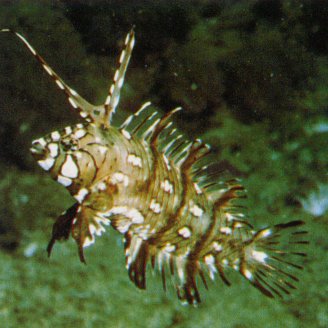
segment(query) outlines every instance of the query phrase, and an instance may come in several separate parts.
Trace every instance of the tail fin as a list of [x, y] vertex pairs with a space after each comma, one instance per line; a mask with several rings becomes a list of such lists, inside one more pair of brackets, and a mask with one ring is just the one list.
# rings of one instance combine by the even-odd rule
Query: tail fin
[[272, 298], [276, 295], [280, 297], [284, 294], [290, 294], [290, 290], [296, 289], [295, 284], [299, 279], [294, 275], [294, 271], [304, 268], [296, 262], [299, 258], [307, 255], [298, 249], [309, 242], [302, 238], [308, 232], [297, 229], [305, 223], [302, 221], [292, 221], [288, 223], [275, 225], [271, 228], [267, 228], [260, 230], [253, 235], [252, 239], [246, 242], [243, 257], [240, 264], [240, 273], [265, 295]]

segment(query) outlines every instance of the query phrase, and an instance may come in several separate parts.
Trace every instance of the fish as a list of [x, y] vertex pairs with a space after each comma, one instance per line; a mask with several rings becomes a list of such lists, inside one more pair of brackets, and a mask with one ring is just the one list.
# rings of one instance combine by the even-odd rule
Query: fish
[[82, 117], [84, 123], [78, 123], [50, 133], [32, 142], [31, 153], [41, 168], [50, 174], [53, 179], [65, 187], [75, 200], [74, 204], [57, 218], [53, 226], [52, 235], [47, 250], [49, 257], [56, 242], [66, 240], [71, 236], [76, 242], [80, 261], [86, 263], [84, 249], [94, 243], [110, 226], [123, 235], [126, 266], [130, 280], [140, 289], [146, 289], [146, 275], [148, 266], [160, 273], [164, 290], [166, 290], [168, 277], [182, 304], [198, 305], [201, 301], [199, 282], [208, 288], [207, 279], [215, 280], [218, 275], [225, 285], [231, 285], [226, 272], [235, 270], [267, 297], [283, 297], [295, 289], [298, 281], [297, 272], [304, 267], [298, 263], [307, 255], [302, 249], [308, 242], [305, 238], [307, 232], [302, 228], [304, 221], [296, 220], [255, 230], [242, 204], [247, 192], [238, 178], [227, 179], [211, 157], [211, 147], [199, 139], [190, 141], [173, 126], [172, 116], [182, 109], [178, 107], [162, 115], [154, 109], [150, 102], [145, 103], [121, 124], [116, 126], [113, 122], [125, 76], [135, 42], [135, 34], [133, 29], [127, 34], [124, 47], [120, 55], [117, 68], [105, 102], [99, 106], [91, 104], [65, 83], [21, 34], [9, 29], [2, 29], [1, 32], [10, 32], [20, 40], [66, 96], [70, 107]]

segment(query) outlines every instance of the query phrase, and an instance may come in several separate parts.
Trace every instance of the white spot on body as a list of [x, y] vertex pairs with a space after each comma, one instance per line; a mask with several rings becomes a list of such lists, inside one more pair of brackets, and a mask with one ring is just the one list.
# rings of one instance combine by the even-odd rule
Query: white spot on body
[[[85, 112], [81, 111], [80, 114], [80, 116], [83, 118], [85, 118], [89, 115]], [[77, 107], [76, 106], [76, 108], [77, 108]]]
[[194, 205], [190, 208], [190, 212], [196, 217], [201, 217], [203, 213], [204, 212], [202, 208], [201, 208], [197, 205], [196, 204]]
[[107, 216], [116, 215], [122, 215], [126, 217], [131, 220], [130, 225], [131, 223], [136, 224], [140, 224], [144, 222], [144, 218], [140, 211], [135, 208], [129, 208], [126, 206], [115, 206], [117, 207], [113, 207], [108, 213], [106, 213]]
[[112, 178], [112, 182], [115, 184], [119, 183], [123, 183], [123, 184], [126, 188], [129, 184], [129, 180], [128, 176], [123, 174], [124, 173], [118, 172], [117, 172], [113, 174]]
[[55, 162], [55, 159], [53, 158], [48, 158], [44, 160], [39, 160], [38, 163], [44, 170], [49, 171], [53, 166]]
[[149, 207], [155, 214], [159, 214], [161, 212], [161, 208], [160, 204], [156, 202], [156, 199], [152, 199], [152, 200]]
[[134, 166], [141, 168], [142, 166], [141, 158], [133, 154], [129, 154], [127, 160], [127, 162], [133, 165]]
[[60, 133], [57, 131], [55, 131], [51, 133], [51, 139], [54, 141], [59, 141], [60, 139]]
[[67, 155], [64, 163], [61, 169], [61, 174], [69, 178], [77, 178], [79, 173], [79, 171], [78, 167], [74, 161], [71, 155]]
[[178, 230], [178, 234], [184, 238], [187, 239], [191, 237], [191, 232], [189, 228], [188, 227], [184, 227]]
[[170, 194], [174, 193], [173, 192], [173, 186], [170, 182], [169, 180], [165, 179], [164, 182], [161, 182], [161, 188], [166, 192]]
[[228, 235], [232, 233], [232, 232], [231, 228], [227, 227], [221, 227], [220, 230], [221, 233], [226, 234]]
[[50, 143], [48, 146], [48, 148], [50, 152], [50, 156], [54, 158], [58, 156], [59, 151], [59, 147], [58, 144], [54, 143]]
[[59, 175], [58, 174], [57, 180], [59, 183], [66, 187], [71, 185], [72, 184], [72, 180], [69, 178]]
[[167, 243], [164, 249], [164, 251], [170, 253], [175, 251], [176, 250], [176, 246], [169, 243]]
[[215, 242], [212, 243], [212, 245], [215, 251], [217, 252], [221, 252], [223, 249], [222, 245], [215, 241]]

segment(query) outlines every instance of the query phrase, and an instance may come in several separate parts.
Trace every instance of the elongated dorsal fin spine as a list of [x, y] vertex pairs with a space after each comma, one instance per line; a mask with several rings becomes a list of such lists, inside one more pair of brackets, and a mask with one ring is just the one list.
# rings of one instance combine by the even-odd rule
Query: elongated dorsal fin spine
[[109, 93], [106, 100], [104, 105], [109, 121], [110, 121], [113, 114], [114, 114], [120, 98], [120, 92], [124, 82], [125, 75], [131, 56], [135, 41], [134, 30], [132, 29], [127, 35], [125, 41], [125, 48], [122, 50], [119, 61], [119, 66], [114, 75], [113, 82], [110, 88]]
[[26, 47], [30, 51], [34, 57], [41, 65], [45, 71], [55, 82], [58, 88], [66, 94], [69, 103], [73, 108], [79, 112], [82, 118], [88, 120], [88, 116], [90, 116], [94, 106], [81, 97], [76, 91], [69, 87], [49, 65], [37, 52], [31, 45], [26, 38], [19, 33], [13, 30], [9, 29], [1, 29], [0, 32], [8, 32], [14, 34]]

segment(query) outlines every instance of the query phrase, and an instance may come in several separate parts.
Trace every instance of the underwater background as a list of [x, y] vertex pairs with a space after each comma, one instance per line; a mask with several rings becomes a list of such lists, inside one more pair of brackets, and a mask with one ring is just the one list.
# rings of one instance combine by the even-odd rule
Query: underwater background
[[101, 103], [106, 97], [126, 33], [135, 25], [136, 44], [126, 78], [117, 115], [123, 118], [149, 100], [165, 112], [179, 105], [185, 110], [177, 116], [177, 126], [190, 138], [200, 137], [211, 145], [219, 161], [226, 160], [247, 187], [250, 222], [257, 228], [293, 220], [304, 220], [309, 234], [309, 245], [297, 289], [290, 297], [283, 299], [267, 299], [236, 273], [231, 272], [232, 287], [227, 287], [218, 279], [210, 284], [209, 291], [201, 290], [203, 303], [197, 308], [182, 306], [176, 298], [174, 290], [163, 293], [159, 274], [150, 275], [147, 291], [140, 291], [129, 281], [125, 267], [121, 236], [111, 229], [85, 252], [88, 265], [79, 263], [75, 242], [57, 243], [49, 260], [45, 250], [50, 237], [54, 220], [74, 202], [67, 191], [37, 166], [29, 152], [31, 141], [48, 133], [79, 121], [78, 115], [71, 110], [65, 98], [23, 45], [10, 34], [0, 33], [0, 327], [261, 327], [328, 327], [328, 152], [328, 1], [200, 1], [5, 1], [0, 2], [0, 28], [12, 28], [23, 34], [58, 74], [84, 97], [94, 103]]

